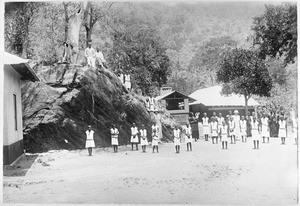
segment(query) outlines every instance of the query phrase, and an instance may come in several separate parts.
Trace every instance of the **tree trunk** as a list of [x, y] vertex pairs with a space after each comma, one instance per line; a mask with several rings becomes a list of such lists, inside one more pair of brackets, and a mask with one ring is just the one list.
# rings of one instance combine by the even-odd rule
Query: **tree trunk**
[[248, 98], [246, 94], [244, 95], [245, 101], [245, 118], [247, 116], [248, 112]]
[[72, 50], [71, 57], [71, 63], [72, 63], [76, 64], [78, 59], [79, 49], [79, 38], [80, 30], [84, 16], [84, 10], [85, 12], [87, 2], [85, 2], [83, 7], [82, 5], [76, 12], [71, 15], [69, 19], [68, 26], [68, 33], [67, 38]]
[[22, 58], [27, 59], [27, 51], [29, 44], [29, 18], [26, 22], [25, 20], [25, 30], [24, 39], [22, 47]]
[[85, 13], [85, 23], [84, 23], [86, 31], [86, 47], [88, 47], [88, 44], [91, 40], [92, 31], [93, 27], [93, 23], [92, 12], [93, 12], [92, 7], [89, 1], [87, 4], [87, 7]]
[[64, 39], [65, 43], [67, 41], [68, 33], [68, 26], [69, 18], [67, 10], [67, 5], [64, 1], [63, 3], [65, 15], [65, 33], [64, 37], [65, 35]]
[[87, 28], [86, 26], [86, 48], [88, 46], [88, 42], [92, 41], [91, 40], [92, 30], [92, 28]]

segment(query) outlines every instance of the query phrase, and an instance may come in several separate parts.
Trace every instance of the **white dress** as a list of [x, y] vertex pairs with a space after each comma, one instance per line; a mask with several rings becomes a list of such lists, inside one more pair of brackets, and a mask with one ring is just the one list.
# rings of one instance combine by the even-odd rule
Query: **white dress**
[[186, 127], [185, 142], [188, 143], [192, 142], [192, 134], [191, 127]]
[[255, 122], [251, 122], [251, 128], [252, 140], [259, 140], [259, 133], [258, 126], [258, 122], [257, 121]]
[[123, 85], [124, 85], [124, 75], [121, 73], [119, 77], [120, 80]]
[[155, 101], [154, 97], [150, 97], [149, 100], [150, 107], [149, 105], [150, 108], [150, 111], [154, 111], [155, 109]]
[[222, 125], [222, 121], [223, 123], [224, 119], [223, 117], [218, 117], [217, 120], [218, 124], [218, 128], [220, 128]]
[[279, 124], [279, 132], [278, 137], [281, 137], [279, 138], [284, 137], [286, 138], [286, 121], [285, 120], [281, 121], [280, 119]]
[[238, 115], [233, 115], [233, 120], [235, 124], [234, 134], [237, 139], [239, 138], [240, 134], [240, 125], [239, 127], [240, 120], [240, 116]]
[[241, 135], [245, 137], [246, 135], [247, 137], [247, 124], [246, 120], [240, 120], [240, 131]]
[[141, 145], [143, 146], [148, 145], [147, 134], [147, 130], [146, 129], [142, 129], [140, 130], [141, 138]]
[[268, 117], [262, 117], [261, 120], [262, 125], [261, 128], [262, 128], [261, 132], [261, 136], [264, 137], [269, 137], [268, 121]]
[[138, 128], [136, 127], [131, 127], [131, 138], [130, 142], [133, 143], [139, 143], [138, 132]]
[[235, 122], [233, 121], [229, 121], [228, 125], [229, 123], [229, 134], [230, 136], [235, 135], [234, 130], [235, 132]]
[[129, 74], [125, 74], [125, 86], [127, 90], [130, 90], [131, 88], [131, 84], [130, 75]]
[[93, 137], [94, 131], [92, 130], [88, 131], [87, 129], [86, 134], [87, 138], [86, 141], [85, 148], [95, 147], [94, 139]]
[[204, 117], [202, 118], [203, 122], [203, 132], [204, 136], [206, 133], [208, 136], [209, 132], [209, 122], [208, 124], [209, 118], [208, 117]]
[[158, 131], [154, 132], [152, 134], [152, 146], [158, 146], [158, 142], [159, 138], [158, 135]]
[[211, 136], [213, 137], [217, 137], [218, 135], [218, 124], [215, 120], [215, 122], [211, 122]]
[[119, 132], [117, 128], [112, 128], [110, 129], [111, 135], [111, 144], [114, 145], [118, 145], [118, 136]]
[[175, 146], [179, 146], [180, 144], [180, 130], [179, 129], [175, 129], [174, 131], [173, 129], [174, 137], [174, 142]]
[[227, 142], [229, 138], [228, 135], [228, 126], [227, 125], [223, 126], [223, 124], [219, 129], [219, 133], [221, 133], [222, 141], [226, 141]]

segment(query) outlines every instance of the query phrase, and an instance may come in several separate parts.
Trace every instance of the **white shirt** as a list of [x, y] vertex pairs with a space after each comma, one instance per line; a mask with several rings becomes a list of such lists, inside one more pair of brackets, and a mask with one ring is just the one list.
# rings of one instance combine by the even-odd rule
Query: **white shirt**
[[174, 132], [174, 137], [176, 138], [180, 138], [180, 130], [179, 129], [175, 129]]
[[131, 127], [131, 133], [132, 135], [136, 135], [138, 132], [138, 131], [137, 127]]
[[104, 58], [103, 53], [100, 51], [95, 53], [95, 58], [99, 61], [103, 63], [106, 62]]
[[224, 117], [219, 117], [217, 118], [218, 124], [218, 125], [222, 125], [223, 120], [224, 122]]
[[145, 129], [141, 129], [140, 132], [142, 137], [146, 137], [147, 135], [147, 130]]
[[87, 139], [93, 139], [93, 137], [94, 131], [92, 130], [89, 131], [88, 129], [86, 132]]
[[211, 130], [213, 130], [217, 131], [218, 127], [218, 123], [216, 122], [211, 122]]
[[246, 120], [240, 120], [240, 125], [241, 129], [246, 129]]
[[187, 135], [191, 135], [192, 134], [190, 125], [189, 127], [186, 127], [186, 133]]
[[128, 74], [123, 75], [125, 76], [125, 82], [130, 82], [130, 75]]
[[113, 135], [114, 136], [119, 134], [119, 132], [117, 128], [111, 128], [110, 132], [111, 130], [111, 135]]
[[279, 124], [279, 129], [286, 129], [286, 121], [285, 120], [281, 121], [280, 119]]
[[86, 58], [91, 57], [95, 57], [95, 51], [92, 47], [90, 48], [86, 48], [85, 51], [85, 56]]
[[208, 122], [209, 118], [208, 117], [204, 117], [202, 118], [203, 122], [203, 126], [208, 126]]

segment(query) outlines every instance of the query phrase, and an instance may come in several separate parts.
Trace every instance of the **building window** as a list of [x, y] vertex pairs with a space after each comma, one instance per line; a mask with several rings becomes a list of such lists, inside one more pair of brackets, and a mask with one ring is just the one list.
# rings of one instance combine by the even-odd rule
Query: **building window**
[[168, 100], [167, 98], [166, 103], [166, 109], [169, 110], [184, 110], [185, 108], [184, 99], [170, 99]]
[[13, 98], [14, 112], [15, 127], [16, 132], [18, 130], [17, 115], [17, 99], [16, 94], [13, 94]]

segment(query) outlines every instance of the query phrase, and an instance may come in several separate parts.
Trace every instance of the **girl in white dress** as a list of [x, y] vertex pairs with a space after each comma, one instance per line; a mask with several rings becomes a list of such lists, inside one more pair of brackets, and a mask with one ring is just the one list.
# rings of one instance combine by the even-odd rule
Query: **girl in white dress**
[[89, 149], [88, 150], [89, 156], [92, 156], [92, 148], [95, 147], [94, 138], [94, 132], [95, 131], [91, 130], [91, 124], [90, 126], [89, 124], [88, 129], [86, 132], [86, 141], [85, 148]]
[[209, 118], [207, 117], [207, 113], [204, 113], [204, 117], [202, 118], [203, 130], [204, 135], [205, 139], [205, 141], [208, 141], [209, 131]]
[[133, 123], [133, 126], [131, 128], [131, 139], [130, 141], [132, 146], [132, 150], [133, 150], [133, 146], [135, 143], [136, 147], [136, 150], [138, 150], [138, 145], [139, 141], [138, 134], [138, 128], [137, 128], [135, 123]]
[[229, 131], [228, 124], [227, 126], [225, 121], [223, 121], [222, 124], [223, 125], [219, 127], [219, 133], [221, 137], [222, 143], [222, 149], [228, 149], [227, 144], [228, 146]]
[[189, 123], [187, 123], [186, 126], [186, 130], [185, 134], [186, 136], [185, 140], [187, 144], [187, 151], [192, 151], [192, 132], [191, 127]]
[[118, 150], [118, 140], [119, 130], [116, 128], [115, 123], [111, 129], [110, 128], [111, 136], [111, 143], [114, 149], [115, 154]]
[[[217, 119], [218, 125], [218, 129], [222, 126], [222, 122], [225, 121], [224, 117], [222, 117], [222, 113], [219, 113], [219, 115]], [[221, 137], [219, 134], [220, 141], [221, 143]]]
[[157, 152], [158, 154], [158, 144], [159, 138], [158, 133], [158, 129], [155, 125], [157, 124], [155, 123], [156, 124], [152, 126], [152, 142], [153, 154], [156, 147]]
[[129, 92], [131, 89], [131, 84], [130, 75], [128, 74], [123, 75], [125, 76], [125, 80], [124, 85], [125, 83], [125, 87]]
[[245, 116], [242, 116], [240, 122], [240, 133], [242, 138], [242, 142], [246, 142], [247, 140], [247, 122], [244, 117]]
[[215, 144], [214, 139], [216, 139], [216, 143], [218, 143], [218, 122], [216, 121], [216, 117], [214, 117], [213, 116], [212, 121], [210, 124], [211, 129], [212, 143]]
[[267, 138], [269, 144], [269, 120], [269, 119], [266, 114], [263, 114], [263, 117], [261, 119], [261, 135], [263, 139], [263, 143], [265, 143], [265, 138]]
[[173, 129], [174, 138], [174, 142], [176, 153], [179, 153], [180, 151], [180, 131], [176, 125], [174, 131]]
[[235, 135], [234, 130], [235, 132], [235, 121], [234, 123], [233, 118], [232, 115], [229, 119], [228, 126], [229, 124], [229, 135], [231, 140], [231, 144], [235, 144], [236, 142]]
[[240, 116], [238, 110], [235, 110], [234, 113], [233, 117], [232, 115], [233, 119], [233, 120], [235, 123], [234, 136], [236, 142], [237, 138], [238, 140], [240, 136], [240, 125], [239, 127], [240, 120]]
[[146, 146], [148, 145], [147, 136], [147, 131], [144, 126], [144, 124], [142, 124], [142, 128], [140, 130], [141, 141], [142, 151], [145, 152], [146, 152]]
[[257, 121], [255, 116], [253, 116], [253, 121], [251, 121], [251, 131], [252, 137], [254, 144], [254, 149], [259, 149], [259, 122]]
[[287, 132], [287, 126], [286, 121], [285, 121], [283, 116], [280, 117], [279, 126], [279, 130], [278, 137], [280, 137], [283, 145], [284, 143], [285, 145], [285, 140]]

